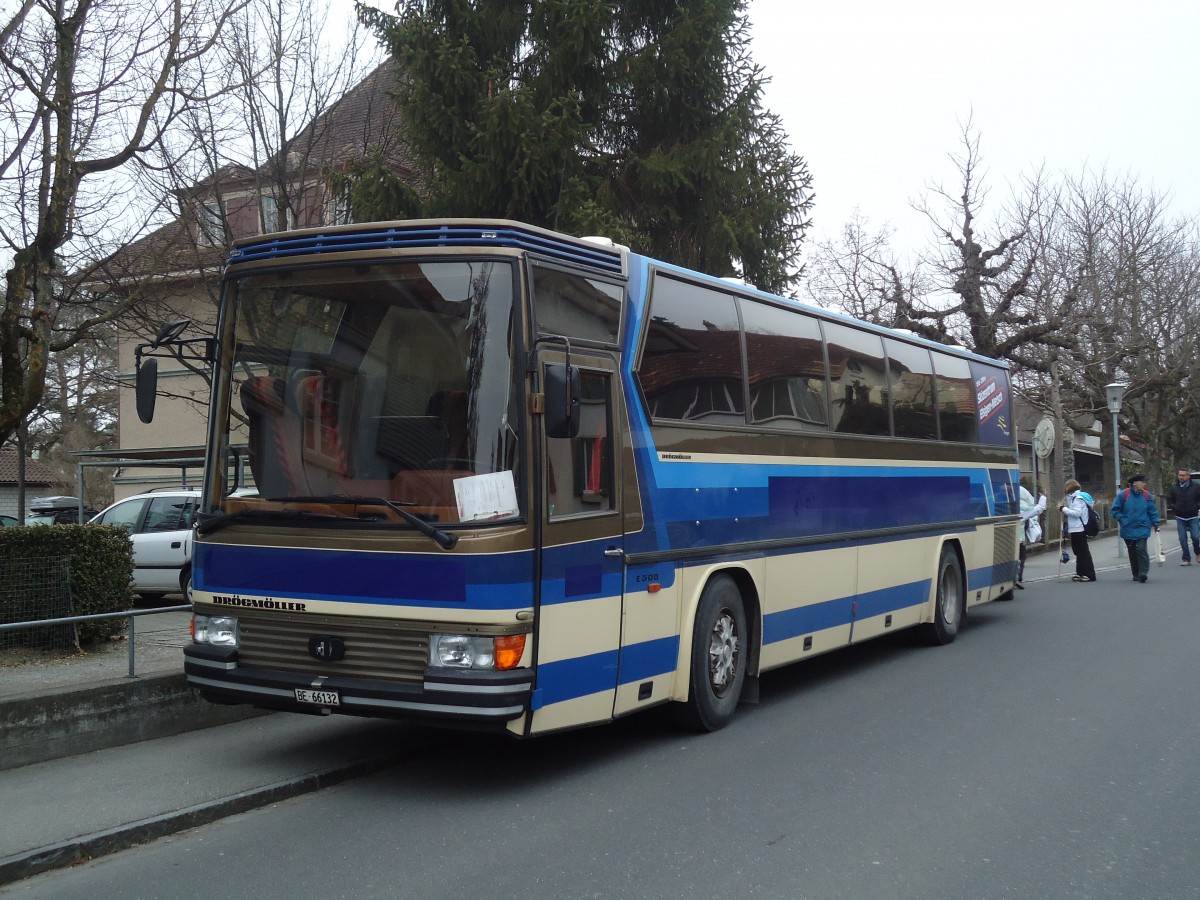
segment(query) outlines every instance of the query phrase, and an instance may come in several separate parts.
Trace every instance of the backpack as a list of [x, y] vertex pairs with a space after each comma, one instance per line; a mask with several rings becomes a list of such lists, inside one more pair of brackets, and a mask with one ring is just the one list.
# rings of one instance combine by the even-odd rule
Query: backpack
[[1087, 515], [1084, 525], [1084, 532], [1089, 538], [1098, 536], [1100, 530], [1098, 520], [1091, 506], [1085, 504]]

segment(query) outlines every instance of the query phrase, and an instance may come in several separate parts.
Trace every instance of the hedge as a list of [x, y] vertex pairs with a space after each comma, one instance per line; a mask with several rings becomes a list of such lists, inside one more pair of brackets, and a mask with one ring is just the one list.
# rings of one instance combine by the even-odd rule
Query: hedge
[[[0, 565], [6, 560], [38, 560], [50, 557], [69, 558], [70, 588], [75, 616], [123, 611], [132, 608], [134, 600], [132, 586], [133, 566], [132, 545], [126, 530], [108, 525], [64, 525], [0, 528]], [[80, 642], [98, 641], [125, 632], [128, 620], [117, 618], [79, 623]], [[29, 621], [41, 618], [52, 618], [50, 598], [26, 597], [26, 601], [34, 604], [35, 614], [29, 619], [13, 619], [14, 609], [0, 609], [0, 621]], [[13, 591], [4, 591], [0, 597], [12, 596]]]

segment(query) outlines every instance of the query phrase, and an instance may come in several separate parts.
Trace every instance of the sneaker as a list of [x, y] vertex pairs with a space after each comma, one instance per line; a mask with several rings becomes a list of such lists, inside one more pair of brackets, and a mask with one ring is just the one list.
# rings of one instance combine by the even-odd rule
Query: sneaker
[[1182, 566], [1190, 566], [1191, 564], [1191, 560], [1189, 559], [1183, 559], [1180, 564]]
[[1146, 583], [1147, 581], [1147, 575], [1144, 574], [1139, 576], [1138, 581], [1141, 583]]
[[[1090, 577], [1085, 576], [1080, 579], [1083, 582], [1094, 582], [1095, 580], [1094, 578], [1090, 578]], [[1143, 579], [1144, 581], [1144, 576]]]

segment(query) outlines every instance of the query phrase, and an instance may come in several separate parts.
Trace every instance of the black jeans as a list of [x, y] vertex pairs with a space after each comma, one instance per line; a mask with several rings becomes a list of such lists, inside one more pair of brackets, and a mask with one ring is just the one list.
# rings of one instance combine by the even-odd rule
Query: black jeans
[[1076, 574], [1081, 577], [1086, 577], [1093, 581], [1096, 581], [1096, 572], [1091, 554], [1087, 536], [1082, 530], [1077, 532], [1071, 532], [1069, 536], [1073, 553], [1076, 561]]

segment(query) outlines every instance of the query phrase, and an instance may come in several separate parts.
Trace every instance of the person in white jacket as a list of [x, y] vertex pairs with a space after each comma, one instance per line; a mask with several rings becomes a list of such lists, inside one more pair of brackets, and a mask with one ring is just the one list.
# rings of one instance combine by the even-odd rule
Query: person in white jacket
[[1017, 589], [1024, 589], [1023, 576], [1027, 552], [1027, 544], [1041, 541], [1042, 531], [1040, 524], [1040, 517], [1047, 507], [1047, 499], [1045, 495], [1039, 495], [1035, 503], [1032, 493], [1023, 483], [1020, 487], [1020, 500], [1022, 527], [1017, 577], [1015, 583]]
[[1066, 496], [1059, 509], [1064, 518], [1064, 529], [1069, 535], [1071, 546], [1076, 562], [1076, 573], [1071, 579], [1076, 582], [1096, 582], [1096, 572], [1085, 529], [1087, 518], [1092, 514], [1090, 506], [1078, 481], [1070, 478], [1065, 485]]

